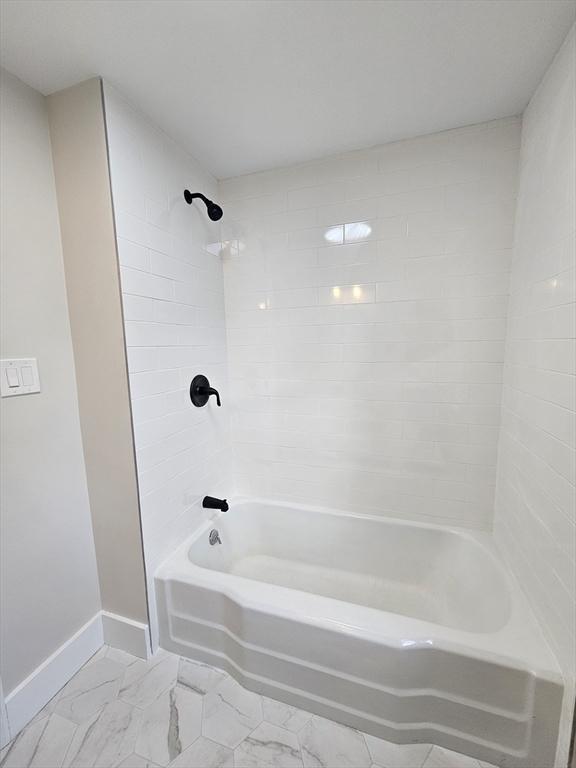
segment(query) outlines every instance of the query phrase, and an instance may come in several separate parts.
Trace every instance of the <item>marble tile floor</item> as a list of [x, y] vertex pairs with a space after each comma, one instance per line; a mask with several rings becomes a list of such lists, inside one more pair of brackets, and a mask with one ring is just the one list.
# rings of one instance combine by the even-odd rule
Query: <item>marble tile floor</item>
[[0, 768], [241, 768], [492, 768], [486, 764], [466, 756], [431, 745], [395, 745], [246, 690], [224, 672], [162, 651], [147, 662], [112, 648], [104, 646], [0, 754]]

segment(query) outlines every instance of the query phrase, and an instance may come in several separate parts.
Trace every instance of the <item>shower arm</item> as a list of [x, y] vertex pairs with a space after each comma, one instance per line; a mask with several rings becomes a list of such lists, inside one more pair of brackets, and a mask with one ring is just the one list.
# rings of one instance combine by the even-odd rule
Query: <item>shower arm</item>
[[184, 197], [187, 203], [190, 204], [192, 203], [193, 199], [202, 199], [205, 204], [207, 205], [212, 202], [206, 196], [201, 193], [191, 193], [187, 188], [184, 192]]

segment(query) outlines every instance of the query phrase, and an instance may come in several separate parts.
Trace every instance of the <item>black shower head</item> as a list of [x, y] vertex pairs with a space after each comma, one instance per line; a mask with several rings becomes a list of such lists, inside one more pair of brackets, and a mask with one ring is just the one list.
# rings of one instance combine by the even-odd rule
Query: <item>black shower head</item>
[[193, 199], [198, 198], [202, 199], [206, 206], [209, 218], [213, 221], [217, 221], [221, 219], [223, 215], [223, 211], [221, 207], [206, 197], [201, 193], [192, 193], [188, 190], [184, 190], [184, 197], [188, 205], [192, 203]]
[[223, 215], [223, 211], [221, 207], [214, 202], [208, 201], [207, 204], [207, 210], [209, 217], [212, 221], [217, 221], [221, 219]]

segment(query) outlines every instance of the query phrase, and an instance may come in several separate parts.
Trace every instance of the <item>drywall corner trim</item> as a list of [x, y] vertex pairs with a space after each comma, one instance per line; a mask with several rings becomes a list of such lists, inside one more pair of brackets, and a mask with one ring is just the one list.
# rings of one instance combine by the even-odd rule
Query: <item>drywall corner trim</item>
[[104, 640], [102, 618], [101, 612], [100, 611], [63, 644], [12, 691], [7, 695], [5, 701], [9, 730], [12, 736], [18, 734], [48, 702], [97, 651], [103, 644]]
[[102, 611], [102, 621], [104, 638], [104, 642], [108, 645], [120, 649], [133, 655], [145, 659], [149, 658], [151, 654], [150, 643], [150, 635], [148, 625], [106, 611]]

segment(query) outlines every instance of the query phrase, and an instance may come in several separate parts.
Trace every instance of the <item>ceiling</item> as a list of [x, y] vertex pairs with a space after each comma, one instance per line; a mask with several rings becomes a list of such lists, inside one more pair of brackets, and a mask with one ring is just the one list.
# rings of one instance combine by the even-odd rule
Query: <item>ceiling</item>
[[1, 48], [3, 66], [45, 95], [98, 74], [107, 79], [220, 179], [337, 153], [522, 112], [574, 19], [576, 2], [567, 0], [2, 0]]

